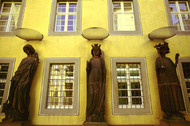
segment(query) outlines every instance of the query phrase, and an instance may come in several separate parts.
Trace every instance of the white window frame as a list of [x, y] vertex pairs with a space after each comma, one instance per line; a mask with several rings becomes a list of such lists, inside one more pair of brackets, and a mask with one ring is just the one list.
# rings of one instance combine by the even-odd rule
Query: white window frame
[[[190, 30], [185, 30], [184, 27], [182, 19], [182, 14], [189, 14], [190, 17], [190, 0], [172, 0], [174, 1], [170, 0], [165, 0], [165, 3], [168, 20], [168, 24], [171, 26], [175, 26], [173, 25], [172, 16], [170, 15], [175, 14], [177, 14], [179, 18], [180, 26], [177, 26], [182, 30], [177, 30], [177, 32], [176, 30], [177, 34], [181, 34], [183, 35], [190, 34]], [[188, 11], [182, 12], [180, 10], [179, 6], [179, 2], [185, 2], [187, 3], [187, 7]], [[177, 12], [172, 12], [170, 11], [170, 7], [169, 5], [170, 1], [172, 2], [176, 2], [174, 3], [178, 6], [176, 6]]]
[[[151, 104], [150, 97], [149, 89], [148, 78], [146, 64], [146, 59], [144, 58], [135, 58], [129, 57], [131, 58], [125, 57], [114, 58], [116, 57], [112, 58], [111, 59], [111, 65], [112, 89], [112, 101], [113, 107], [112, 105], [113, 111], [113, 115], [137, 115], [148, 114], [152, 114]], [[140, 66], [141, 79], [142, 87], [141, 93], [141, 97], [143, 97], [143, 100], [141, 105], [131, 105], [131, 108], [127, 108], [127, 106], [122, 108], [119, 108], [118, 94], [117, 76], [117, 68], [116, 64], [119, 63], [124, 63], [128, 64], [132, 63], [136, 63], [140, 64], [141, 68]], [[129, 89], [129, 86], [128, 87]]]
[[[69, 2], [68, 2], [69, 0], [52, 0], [51, 13], [50, 17], [49, 30], [48, 35], [51, 36], [60, 36], [81, 35], [81, 30], [82, 18], [81, 14], [82, 16], [82, 0], [74, 0], [74, 2], [75, 3], [77, 3], [76, 20], [76, 30], [74, 31], [66, 31], [68, 30], [64, 28], [64, 31], [56, 31], [56, 23], [57, 17], [56, 19], [57, 13], [57, 6], [59, 1], [61, 3], [63, 1], [63, 3], [71, 3], [73, 2], [72, 0]], [[67, 11], [69, 6], [65, 6], [67, 7]], [[69, 19], [65, 17], [66, 20]], [[64, 25], [66, 26], [68, 24]], [[66, 23], [66, 21], [64, 22]], [[67, 16], [67, 13], [66, 14]]]
[[[78, 115], [79, 113], [79, 83], [80, 77], [79, 79], [80, 71], [80, 58], [45, 58], [44, 71], [43, 76], [42, 89], [40, 105], [39, 115]], [[48, 92], [49, 78], [50, 66], [51, 64], [55, 64], [58, 63], [59, 64], [64, 63], [74, 63], [75, 68], [74, 77], [74, 82], [73, 89], [74, 87], [73, 94], [73, 108], [66, 109], [62, 108], [57, 109], [59, 108], [49, 109], [47, 108]]]
[[[189, 99], [190, 95], [188, 95], [186, 84], [186, 79], [185, 79], [183, 70], [182, 63], [190, 63], [190, 57], [181, 57], [180, 56], [179, 61], [177, 69], [178, 68], [179, 77], [182, 90], [184, 101], [186, 109], [187, 114], [190, 114], [190, 103]], [[188, 81], [190, 81], [189, 79]]]
[[[134, 14], [134, 21], [135, 27], [135, 31], [115, 31], [114, 29], [114, 25], [113, 14], [114, 16], [113, 7], [113, 0], [108, 0], [108, 12], [109, 28], [109, 34], [114, 35], [142, 35], [142, 32], [141, 23], [139, 9], [138, 0], [130, 0], [128, 1], [130, 2], [132, 1], [132, 8], [133, 12], [130, 12]], [[127, 0], [125, 0], [123, 1], [126, 1], [127, 3]], [[121, 0], [122, 3], [122, 1], [124, 0]]]
[[[1, 9], [1, 16], [8, 16], [9, 17], [8, 20], [7, 26], [5, 31], [1, 31], [4, 32], [12, 32], [11, 29], [12, 31], [11, 22], [13, 15], [19, 15], [20, 12], [16, 13], [13, 12], [13, 8], [15, 7], [15, 4], [20, 4], [21, 6], [21, 2], [3, 2]], [[8, 4], [6, 3], [11, 4], [10, 11], [9, 13], [3, 12], [2, 11], [4, 7], [4, 4]], [[15, 30], [18, 22], [18, 21], [15, 23]]]
[[[23, 18], [24, 14], [24, 10], [26, 2], [26, 0], [21, 0], [21, 2], [16, 2], [16, 0], [1, 0], [0, 2], [1, 8], [1, 12], [0, 12], [1, 14], [0, 15], [9, 15], [9, 20], [7, 21], [9, 21], [8, 24], [11, 24], [9, 22], [12, 22], [10, 21], [13, 13], [12, 14], [12, 10], [13, 6], [12, 5], [15, 3], [21, 3], [20, 12], [19, 11], [18, 16], [19, 14], [17, 22], [15, 25], [15, 29], [18, 28], [20, 28], [22, 25]], [[12, 3], [11, 8], [10, 13], [1, 13], [2, 12], [2, 7], [4, 3]], [[14, 35], [13, 31], [11, 31], [7, 30], [11, 27], [9, 26], [7, 26], [6, 31], [0, 31], [0, 36], [14, 36]]]
[[[121, 12], [113, 12], [113, 22], [114, 22], [114, 17], [114, 15], [121, 14], [133, 14], [133, 15], [135, 18], [134, 14], [134, 10], [133, 3], [132, 1], [119, 1], [117, 2], [111, 2], [114, 3], [120, 3], [121, 7]], [[131, 5], [132, 11], [130, 12], [125, 12], [124, 9], [124, 3], [130, 3]], [[115, 27], [116, 27], [115, 24], [116, 23], [113, 23], [113, 26], [114, 31], [135, 31], [137, 29], [131, 30], [116, 30]], [[122, 20], [122, 23], [126, 22], [124, 21], [126, 20]], [[134, 28], [135, 26], [135, 20], [134, 22]], [[118, 26], [117, 25], [117, 27], [118, 27]], [[133, 18], [133, 19], [134, 19], [134, 18]]]
[[[57, 4], [57, 8], [56, 12], [57, 10], [56, 17], [55, 21], [56, 19], [55, 24], [55, 32], [62, 32], [64, 31], [56, 31], [57, 21], [57, 16], [60, 15], [65, 15], [65, 23], [64, 32], [71, 32], [75, 32], [77, 28], [77, 26], [75, 23], [75, 28], [73, 27], [75, 30], [71, 31], [68, 31], [67, 27], [68, 29], [68, 19], [69, 21], [68, 16], [69, 14], [76, 15], [77, 18], [77, 11], [75, 12], [69, 12], [69, 4], [72, 3], [70, 4], [75, 3], [76, 3], [77, 6], [76, 9], [78, 8], [78, 3], [76, 2], [70, 2], [66, 1], [68, 2], [58, 2]], [[65, 3], [66, 5], [66, 12], [64, 13], [63, 11], [62, 13], [60, 12], [59, 14], [58, 9], [59, 3]], [[76, 17], [76, 21], [77, 23], [77, 19]]]
[[0, 111], [0, 115], [4, 115], [4, 113], [2, 113], [2, 107], [4, 103], [5, 103], [8, 98], [10, 86], [11, 84], [11, 79], [13, 75], [14, 68], [15, 60], [14, 58], [0, 58], [0, 63], [5, 63], [9, 64], [8, 72], [7, 75], [6, 82], [3, 95], [2, 103], [0, 103], [1, 104]]

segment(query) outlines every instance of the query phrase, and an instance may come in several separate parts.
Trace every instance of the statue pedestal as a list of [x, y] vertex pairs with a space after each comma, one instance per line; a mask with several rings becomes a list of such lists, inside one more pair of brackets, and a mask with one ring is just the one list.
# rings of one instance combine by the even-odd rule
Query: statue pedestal
[[31, 126], [30, 122], [28, 121], [22, 121], [20, 122], [16, 121], [14, 122], [1, 122], [0, 125], [3, 126]]
[[160, 126], [190, 126], [190, 121], [187, 121], [183, 120], [185, 121], [177, 120], [169, 120], [164, 119], [160, 120]]
[[85, 122], [84, 121], [83, 126], [108, 126], [106, 122]]

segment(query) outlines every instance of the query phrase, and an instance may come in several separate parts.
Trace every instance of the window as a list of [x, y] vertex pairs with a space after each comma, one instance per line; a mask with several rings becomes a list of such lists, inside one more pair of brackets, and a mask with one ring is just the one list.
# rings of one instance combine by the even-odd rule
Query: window
[[40, 114], [43, 115], [71, 115], [77, 115], [78, 113], [78, 109], [79, 103], [78, 101], [79, 93], [78, 89], [79, 85], [79, 64], [80, 60], [76, 58], [70, 58], [72, 59], [66, 58], [57, 58], [59, 59], [53, 58], [46, 58], [45, 61], [44, 74], [43, 79], [43, 83], [41, 101]]
[[168, 10], [169, 25], [171, 25], [176, 26], [178, 31], [180, 31], [177, 33], [188, 32], [190, 31], [190, 11], [189, 0], [168, 0], [170, 1], [166, 1], [167, 7], [168, 5], [167, 12]]
[[183, 94], [184, 98], [184, 100], [186, 108], [187, 113], [190, 114], [190, 58], [188, 57], [183, 57], [181, 58], [180, 56], [179, 61], [178, 67], [180, 80]]
[[150, 99], [148, 81], [145, 58], [111, 58], [112, 70], [112, 81], [113, 101], [113, 114], [152, 114], [151, 110]]
[[141, 32], [141, 28], [140, 19], [139, 15], [138, 4], [137, 0], [109, 0], [109, 29], [111, 34], [140, 34]]
[[52, 5], [52, 13], [50, 18], [49, 35], [78, 35], [76, 34], [80, 35], [81, 23], [81, 18], [80, 20], [81, 12], [81, 0], [53, 0]]
[[2, 110], [2, 106], [4, 102], [5, 103], [8, 97], [9, 92], [10, 82], [13, 72], [13, 70], [15, 59], [5, 58], [0, 58], [0, 114]]
[[[13, 32], [16, 28], [21, 27], [21, 23], [23, 15], [23, 10], [24, 2], [22, 2], [22, 0], [2, 0], [0, 3], [1, 8], [0, 9], [0, 35], [13, 35]], [[23, 0], [24, 1], [26, 0]]]

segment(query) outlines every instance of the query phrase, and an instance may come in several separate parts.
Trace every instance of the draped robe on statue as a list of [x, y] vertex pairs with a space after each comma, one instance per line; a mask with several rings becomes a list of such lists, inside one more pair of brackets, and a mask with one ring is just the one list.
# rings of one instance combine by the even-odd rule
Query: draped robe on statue
[[91, 58], [89, 63], [87, 65], [87, 101], [86, 119], [86, 121], [91, 122], [102, 122], [104, 121], [105, 107], [105, 88], [106, 72], [104, 59], [100, 58], [93, 58], [95, 57]]
[[6, 115], [4, 120], [13, 120], [11, 121], [18, 120], [26, 120], [28, 119], [29, 111], [30, 94], [30, 89], [33, 77], [37, 67], [38, 62], [36, 61], [35, 57], [25, 57], [21, 62], [11, 81], [11, 85], [8, 99], [5, 104], [4, 102], [3, 108], [3, 111], [5, 114]]
[[172, 62], [170, 58], [164, 57], [162, 57], [162, 61], [165, 68], [161, 68], [162, 64], [161, 62], [161, 58], [159, 56], [156, 60], [156, 67], [158, 84], [160, 97], [161, 107], [162, 110], [166, 115], [179, 114], [179, 111], [181, 111], [185, 110], [182, 93], [179, 81], [177, 75], [176, 71], [176, 67], [174, 63]]

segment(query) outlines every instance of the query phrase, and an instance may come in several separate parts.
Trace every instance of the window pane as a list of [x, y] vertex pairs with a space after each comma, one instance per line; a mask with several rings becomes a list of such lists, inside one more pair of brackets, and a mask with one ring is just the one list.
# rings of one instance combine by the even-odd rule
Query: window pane
[[61, 12], [66, 12], [66, 3], [59, 3], [58, 6], [58, 10], [56, 11]]
[[123, 105], [121, 104], [127, 105], [128, 103], [128, 98], [119, 98], [119, 105]]
[[188, 11], [186, 2], [179, 2], [179, 5], [180, 11]]
[[113, 18], [114, 22], [114, 26], [116, 26], [114, 30], [117, 31], [135, 31], [135, 27], [134, 14], [116, 14], [118, 15], [114, 15], [114, 20]]
[[11, 3], [4, 3], [4, 5], [2, 10], [3, 14], [5, 12], [6, 13], [10, 12], [11, 8]]
[[77, 12], [77, 4], [75, 3], [70, 3], [69, 6], [69, 12]]
[[113, 3], [113, 12], [121, 12], [121, 4], [119, 3]]
[[68, 31], [74, 31], [73, 26], [68, 26]]
[[177, 12], [177, 10], [175, 2], [169, 2], [170, 11], [173, 12]]
[[190, 14], [185, 14], [181, 15], [182, 17], [183, 23], [185, 30], [190, 30]]
[[17, 13], [17, 15], [20, 11], [21, 5], [20, 3], [15, 3], [13, 10], [13, 13]]
[[124, 3], [124, 12], [132, 12], [132, 3]]
[[140, 98], [133, 98], [132, 100], [132, 104], [138, 105], [136, 104], [142, 104], [142, 99]]

